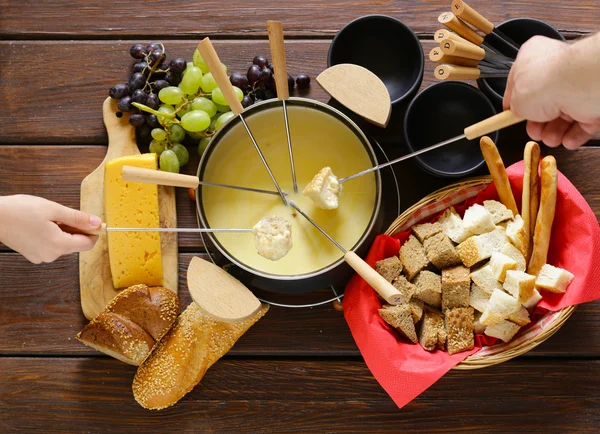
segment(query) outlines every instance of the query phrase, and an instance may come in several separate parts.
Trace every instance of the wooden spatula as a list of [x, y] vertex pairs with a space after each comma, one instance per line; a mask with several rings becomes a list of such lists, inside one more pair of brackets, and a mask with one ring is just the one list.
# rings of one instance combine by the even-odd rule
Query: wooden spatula
[[205, 313], [221, 321], [230, 322], [240, 322], [255, 315], [261, 307], [261, 303], [248, 288], [221, 268], [207, 261], [195, 257], [191, 260], [188, 270], [187, 277], [188, 289], [193, 300]]
[[346, 107], [375, 125], [385, 128], [389, 121], [391, 113], [391, 99], [385, 84], [373, 73], [362, 66], [351, 64], [340, 64], [331, 67], [322, 72], [316, 79], [320, 86], [330, 95]]

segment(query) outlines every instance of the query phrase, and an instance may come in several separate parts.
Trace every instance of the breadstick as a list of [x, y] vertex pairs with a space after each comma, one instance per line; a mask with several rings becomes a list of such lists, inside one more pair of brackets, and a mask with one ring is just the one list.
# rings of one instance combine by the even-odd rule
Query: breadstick
[[524, 153], [524, 170], [522, 200], [522, 210], [521, 214], [524, 222], [524, 226], [526, 233], [525, 244], [526, 260], [529, 260], [532, 248], [532, 240], [535, 229], [535, 225], [539, 206], [539, 182], [538, 173], [540, 154], [540, 147], [535, 141], [529, 141], [526, 145]]
[[480, 147], [485, 160], [497, 190], [501, 202], [516, 215], [519, 213], [516, 204], [505, 167], [497, 148], [491, 138], [485, 136], [480, 139]]
[[551, 234], [552, 226], [554, 218], [557, 195], [557, 183], [558, 181], [556, 159], [552, 156], [548, 156], [541, 160], [541, 198], [540, 205], [536, 221], [532, 253], [527, 272], [537, 276], [542, 267], [546, 264]]

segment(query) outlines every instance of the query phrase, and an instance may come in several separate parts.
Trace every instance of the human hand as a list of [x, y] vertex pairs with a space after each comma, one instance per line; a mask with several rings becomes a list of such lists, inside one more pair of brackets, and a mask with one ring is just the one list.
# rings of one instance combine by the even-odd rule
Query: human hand
[[100, 218], [66, 207], [54, 202], [38, 197], [26, 195], [0, 196], [0, 241], [10, 248], [16, 251], [33, 263], [52, 262], [62, 255], [93, 249], [98, 237], [64, 232], [56, 223], [60, 223], [81, 230], [88, 230], [97, 229], [101, 223]]
[[527, 119], [527, 133], [533, 140], [542, 141], [548, 146], [555, 147], [562, 143], [567, 149], [575, 149], [584, 144], [600, 129], [600, 105], [598, 101], [600, 94], [600, 84], [593, 69], [600, 50], [599, 37], [596, 35], [571, 45], [560, 41], [540, 36], [535, 36], [522, 45], [518, 55], [510, 72], [503, 102], [504, 109], [511, 109], [517, 116]]

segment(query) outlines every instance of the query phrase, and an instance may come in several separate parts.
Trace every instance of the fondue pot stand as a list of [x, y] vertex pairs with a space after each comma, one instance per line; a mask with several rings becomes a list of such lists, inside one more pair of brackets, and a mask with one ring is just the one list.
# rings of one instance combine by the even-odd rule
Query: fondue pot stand
[[[292, 294], [312, 292], [318, 289], [331, 288], [334, 295], [331, 299], [309, 305], [300, 305], [276, 303], [264, 300], [269, 303], [289, 307], [307, 307], [327, 303], [340, 298], [340, 290], [336, 291], [335, 287], [345, 285], [353, 271], [345, 262], [342, 256], [336, 261], [328, 266], [312, 272], [298, 275], [275, 275], [251, 267], [241, 262], [225, 249], [213, 233], [206, 233], [201, 235], [212, 260], [215, 264], [224, 268], [233, 276], [251, 288], [273, 293]], [[364, 256], [370, 247], [376, 235], [382, 232], [384, 221], [382, 207], [382, 176], [389, 180], [387, 189], [392, 189], [393, 203], [385, 204], [396, 217], [399, 213], [399, 197], [397, 180], [390, 167], [383, 176], [379, 171], [375, 172], [375, 204], [372, 216], [364, 232], [352, 249], [360, 256]], [[387, 160], [385, 154], [376, 142], [378, 154], [365, 135], [351, 119], [338, 110], [320, 102], [304, 98], [292, 97], [287, 102], [288, 107], [300, 107], [321, 112], [331, 116], [346, 126], [359, 140], [365, 148], [373, 166], [378, 164], [377, 154], [381, 155]], [[238, 115], [229, 121], [213, 136], [200, 161], [197, 173], [198, 178], [202, 180], [213, 152], [220, 146], [226, 145], [224, 139], [229, 131], [241, 122]], [[244, 111], [244, 118], [249, 119], [256, 114], [268, 110], [283, 110], [280, 100], [273, 99], [252, 105]], [[203, 203], [203, 186], [199, 185], [196, 195], [196, 204], [199, 227], [209, 227]], [[256, 140], [260, 146], [261, 138], [256, 136]]]

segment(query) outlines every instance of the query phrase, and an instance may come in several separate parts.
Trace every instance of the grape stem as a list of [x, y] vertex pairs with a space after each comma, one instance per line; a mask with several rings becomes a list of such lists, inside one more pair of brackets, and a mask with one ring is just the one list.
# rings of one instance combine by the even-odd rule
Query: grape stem
[[[159, 45], [160, 45], [162, 50], [162, 54], [152, 67], [148, 76], [146, 79], [146, 82], [142, 90], [145, 91], [148, 86], [150, 86], [150, 93], [152, 93], [152, 89], [150, 85], [150, 80], [157, 67], [159, 66], [162, 60], [164, 60], [165, 56], [165, 50], [164, 46], [161, 42]], [[145, 54], [146, 59], [146, 63], [149, 64], [150, 63], [149, 54]], [[169, 69], [171, 68], [167, 68], [167, 72]], [[163, 70], [158, 70], [161, 71]]]
[[175, 118], [175, 113], [171, 113], [161, 112], [153, 109], [145, 105], [135, 102], [133, 102], [132, 105], [141, 110], [155, 115], [158, 117], [163, 117], [168, 119], [172, 119]]

